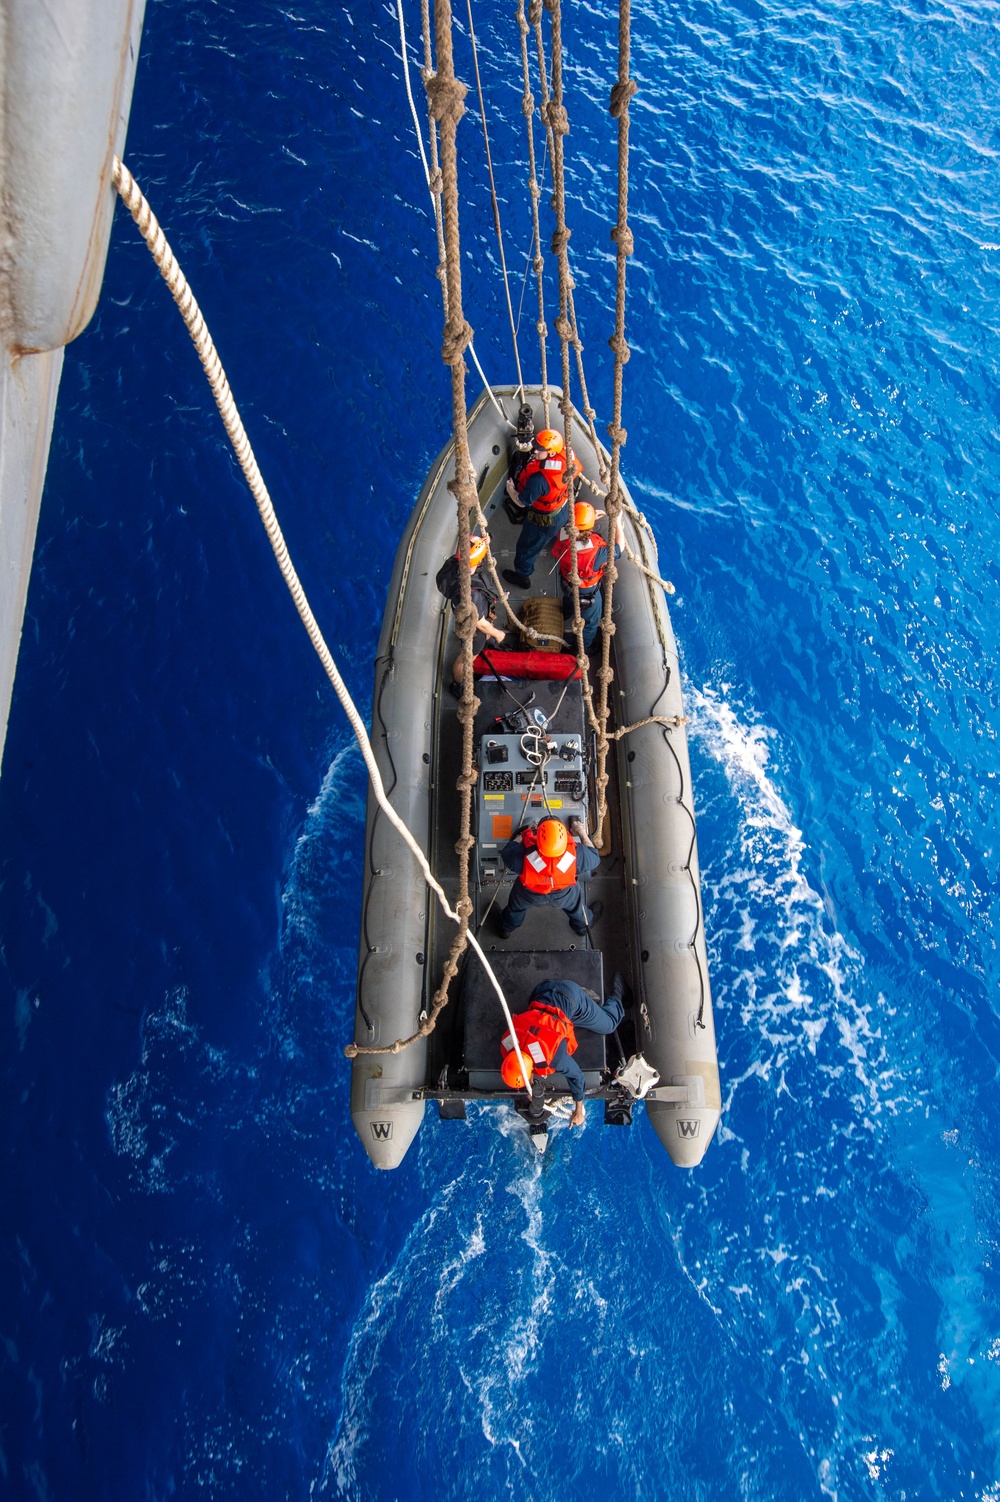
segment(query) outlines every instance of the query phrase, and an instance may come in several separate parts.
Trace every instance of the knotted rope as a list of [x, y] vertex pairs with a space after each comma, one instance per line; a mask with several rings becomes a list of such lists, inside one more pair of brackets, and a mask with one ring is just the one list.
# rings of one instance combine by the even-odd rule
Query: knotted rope
[[[116, 156], [113, 161], [113, 183], [144, 239], [188, 329], [234, 451], [254, 499], [282, 575], [304, 627], [343, 708], [363, 756], [379, 807], [407, 845], [446, 916], [459, 925], [460, 934], [475, 950], [499, 998], [509, 1027], [514, 1030], [508, 1006], [487, 958], [475, 936], [468, 932], [468, 911], [453, 909], [416, 839], [388, 799], [365, 725], [339, 672], [291, 560], [274, 508], [237, 408], [222, 363], [192, 291], [149, 204], [126, 166]], [[350, 1059], [361, 1053], [398, 1053], [433, 1029], [433, 1019], [430, 1013], [418, 1031], [410, 1037], [379, 1048], [350, 1044], [343, 1050]], [[468, 558], [468, 530], [466, 526], [466, 563]]]
[[536, 277], [538, 304], [536, 327], [539, 338], [542, 406], [545, 426], [550, 424], [550, 399], [547, 371], [547, 328], [545, 316], [543, 277], [544, 265], [541, 249], [539, 211], [539, 199], [542, 191], [538, 182], [533, 123], [535, 101], [531, 91], [528, 46], [529, 23], [525, 15], [524, 0], [518, 0], [517, 14], [523, 79], [522, 112], [525, 118], [528, 150], [529, 176], [528, 180], [532, 214], [533, 260], [532, 268]]
[[511, 298], [508, 273], [505, 254], [498, 197], [496, 189], [478, 57], [478, 49], [472, 11], [472, 0], [467, 0], [469, 32], [484, 141], [493, 215], [510, 328], [520, 399], [524, 399], [524, 385], [521, 367], [515, 322]]
[[[610, 113], [618, 120], [617, 220], [610, 235], [617, 248], [615, 332], [609, 342], [615, 356], [613, 414], [608, 430], [612, 443], [607, 502], [609, 538], [614, 537], [622, 507], [620, 487], [620, 454], [628, 434], [621, 424], [622, 410], [623, 370], [630, 353], [625, 337], [626, 269], [627, 259], [633, 252], [633, 238], [628, 223], [628, 177], [629, 103], [638, 88], [630, 77], [630, 0], [619, 0], [618, 79], [611, 92]], [[609, 541], [601, 630], [601, 666], [598, 671], [599, 699], [596, 714], [600, 727], [597, 744], [597, 791], [599, 819], [603, 821], [609, 775], [607, 771], [609, 696], [613, 674], [610, 664], [610, 646], [615, 627], [612, 617], [614, 585], [618, 574], [612, 545]]]

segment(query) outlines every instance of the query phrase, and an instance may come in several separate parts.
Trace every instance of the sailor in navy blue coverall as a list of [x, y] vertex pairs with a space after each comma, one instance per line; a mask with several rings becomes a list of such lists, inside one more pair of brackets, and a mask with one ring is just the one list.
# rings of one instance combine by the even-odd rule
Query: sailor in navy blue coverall
[[518, 498], [518, 503], [528, 509], [517, 543], [513, 568], [515, 573], [530, 579], [538, 556], [568, 520], [569, 513], [568, 499], [560, 509], [553, 513], [539, 513], [531, 510], [535, 501], [542, 499], [548, 492], [548, 482], [544, 474], [536, 474], [529, 478]]
[[[622, 998], [617, 989], [620, 982], [616, 975], [614, 989], [603, 1005], [589, 992], [572, 980], [544, 980], [534, 987], [528, 1003], [537, 1001], [559, 1008], [573, 1025], [600, 1034], [610, 1034], [619, 1026], [624, 1014]], [[585, 1091], [585, 1077], [563, 1040], [551, 1060], [551, 1067], [564, 1076], [575, 1104], [571, 1125], [581, 1125], [584, 1119], [583, 1102]]]
[[[576, 859], [577, 881], [573, 886], [546, 893], [529, 891], [519, 879], [513, 884], [507, 906], [498, 916], [501, 936], [507, 938], [522, 925], [528, 908], [534, 906], [549, 906], [563, 909], [574, 932], [581, 936], [586, 935], [596, 913], [586, 907], [579, 879], [590, 876], [600, 863], [600, 857], [579, 820], [573, 820], [571, 831], [576, 839]], [[518, 835], [504, 846], [501, 855], [506, 867], [520, 877], [526, 856], [525, 847]]]

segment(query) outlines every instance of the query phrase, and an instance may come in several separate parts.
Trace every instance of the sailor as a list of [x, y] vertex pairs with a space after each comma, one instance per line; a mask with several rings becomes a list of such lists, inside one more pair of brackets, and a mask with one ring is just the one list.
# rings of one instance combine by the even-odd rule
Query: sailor
[[[472, 570], [470, 584], [472, 606], [478, 617], [472, 648], [474, 657], [480, 653], [488, 640], [498, 644], [504, 641], [506, 633], [494, 625], [497, 595], [482, 567], [487, 554], [487, 540], [473, 534], [470, 538], [470, 566]], [[460, 552], [448, 557], [436, 576], [437, 589], [450, 601], [456, 613], [461, 604], [460, 567]], [[464, 672], [463, 656], [461, 650], [453, 662], [451, 692], [457, 698], [461, 697]]]
[[624, 976], [615, 974], [607, 1001], [602, 1005], [594, 994], [570, 979], [543, 980], [533, 988], [527, 1009], [513, 1017], [514, 1031], [529, 1075], [526, 1080], [522, 1074], [510, 1032], [505, 1033], [501, 1041], [502, 1056], [501, 1073], [504, 1083], [514, 1089], [527, 1088], [534, 1073], [544, 1076], [558, 1071], [564, 1076], [575, 1104], [569, 1125], [578, 1126], [584, 1123], [585, 1076], [572, 1056], [577, 1050], [576, 1026], [602, 1035], [613, 1033], [623, 1019]]
[[497, 915], [500, 937], [507, 938], [522, 925], [527, 909], [532, 906], [558, 907], [564, 910], [574, 932], [583, 937], [603, 911], [603, 903], [595, 900], [588, 910], [579, 881], [593, 874], [600, 862], [600, 857], [580, 819], [571, 820], [571, 833], [560, 819], [547, 816], [536, 828], [526, 827], [505, 845], [501, 854], [506, 867], [517, 874], [506, 908]]
[[563, 527], [568, 519], [569, 481], [566, 476], [569, 467], [574, 479], [582, 470], [576, 459], [567, 465], [564, 440], [561, 434], [551, 429], [541, 429], [536, 436], [532, 457], [519, 474], [516, 482], [507, 480], [507, 493], [514, 506], [522, 508], [524, 525], [519, 533], [513, 569], [503, 569], [503, 577], [509, 583], [526, 589], [529, 585], [537, 558], [552, 534], [551, 529]]
[[[586, 502], [575, 502], [573, 522], [579, 536], [573, 541], [568, 524], [562, 528], [551, 550], [560, 568], [564, 619], [571, 620], [573, 613], [573, 603], [571, 574], [574, 549], [576, 554], [581, 615], [583, 619], [583, 649], [588, 652], [598, 631], [603, 608], [603, 600], [600, 587], [608, 559], [608, 543], [594, 530], [597, 519], [605, 515]], [[621, 555], [625, 537], [620, 514], [616, 521], [614, 557], [616, 561]]]

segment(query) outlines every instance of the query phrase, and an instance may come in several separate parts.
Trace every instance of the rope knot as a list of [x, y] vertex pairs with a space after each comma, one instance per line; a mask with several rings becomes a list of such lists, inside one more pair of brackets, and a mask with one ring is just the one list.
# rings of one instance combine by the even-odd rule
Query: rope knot
[[623, 427], [614, 423], [609, 423], [607, 429], [608, 433], [612, 440], [612, 443], [617, 443], [622, 446], [626, 445], [627, 439], [627, 430]]
[[542, 0], [530, 0], [528, 15], [529, 23], [533, 26], [540, 24], [541, 20], [543, 7]]
[[535, 103], [534, 97], [531, 92], [525, 92], [522, 98], [522, 112], [525, 117], [529, 117], [533, 115]]
[[552, 254], [558, 256], [566, 251], [572, 231], [568, 227], [557, 231], [553, 235], [551, 245]]
[[429, 99], [430, 112], [434, 120], [439, 123], [446, 120], [458, 124], [465, 110], [464, 101], [468, 87], [456, 78], [443, 78], [437, 73], [426, 80], [425, 86]]
[[448, 482], [446, 487], [455, 498], [462, 501], [468, 509], [475, 506], [478, 499], [473, 477], [464, 481], [457, 476]]
[[556, 318], [555, 325], [555, 329], [561, 340], [572, 342], [573, 336], [573, 330], [570, 321], [565, 317], [561, 315]]
[[620, 118], [627, 110], [629, 102], [638, 93], [638, 86], [633, 79], [629, 78], [614, 85], [611, 90], [610, 97], [609, 113], [615, 118]]
[[629, 225], [616, 225], [610, 231], [610, 238], [626, 256], [634, 255], [634, 238]]
[[455, 611], [455, 622], [456, 634], [461, 641], [472, 640], [479, 617], [479, 613], [471, 603], [467, 606], [460, 604]]
[[622, 364], [627, 363], [630, 358], [630, 349], [624, 337], [615, 333], [608, 341], [609, 345], [617, 357], [621, 360]]
[[442, 359], [445, 364], [454, 365], [461, 361], [465, 350], [471, 342], [473, 335], [473, 330], [465, 319], [459, 321], [449, 320], [445, 327], [445, 334], [442, 346]]
[[561, 104], [557, 104], [554, 100], [550, 100], [542, 106], [542, 121], [552, 130], [554, 135], [561, 136], [567, 135], [570, 129], [567, 109]]
[[437, 196], [441, 194], [443, 190], [443, 179], [440, 167], [434, 169], [431, 175], [429, 185], [430, 191], [433, 195]]

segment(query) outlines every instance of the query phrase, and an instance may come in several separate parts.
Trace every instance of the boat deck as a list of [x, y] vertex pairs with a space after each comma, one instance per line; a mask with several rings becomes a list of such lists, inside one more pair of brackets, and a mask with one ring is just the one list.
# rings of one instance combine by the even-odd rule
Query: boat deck
[[[602, 995], [617, 970], [631, 983], [636, 959], [627, 908], [625, 863], [618, 791], [618, 757], [614, 749], [609, 757], [610, 847], [585, 887], [588, 906], [599, 898], [604, 909], [587, 938], [577, 937], [560, 908], [530, 908], [521, 927], [507, 939], [500, 937], [497, 915], [505, 907], [514, 878], [507, 872], [501, 881], [480, 882], [475, 860], [470, 867], [470, 886], [475, 904], [475, 931], [485, 951], [498, 957], [498, 974], [513, 1011], [521, 1010], [533, 985], [544, 975], [577, 979], [578, 969], [590, 977], [583, 983]], [[429, 1042], [427, 1085], [474, 1094], [502, 1089], [498, 1066], [493, 1074], [483, 1066], [483, 1031], [494, 1017], [496, 1059], [504, 1026], [502, 1013], [477, 957], [469, 952], [452, 990], [453, 997]], [[441, 651], [441, 690], [438, 696], [433, 866], [453, 905], [458, 894], [456, 842], [460, 832], [460, 801], [455, 787], [460, 774], [462, 735], [457, 702], [448, 691], [450, 665], [458, 650], [450, 611]], [[496, 717], [515, 709], [514, 700], [551, 715], [566, 687], [565, 681], [513, 680], [504, 683], [485, 677], [476, 679], [480, 702], [473, 744], [494, 725]], [[512, 566], [518, 531], [500, 504], [503, 483], [482, 507], [489, 518], [492, 549], [499, 569]], [[455, 930], [435, 909], [431, 915], [425, 1005], [438, 982]], [[558, 586], [549, 573], [548, 551], [540, 556], [530, 590], [510, 589], [512, 603], [520, 615], [523, 601], [544, 594], [561, 599]], [[562, 734], [575, 732], [582, 722], [578, 688], [564, 697], [548, 728]], [[634, 1052], [634, 1031], [628, 1013], [618, 1033], [607, 1040], [609, 1064]], [[521, 966], [506, 957], [520, 955], [538, 957]], [[592, 752], [592, 734], [587, 729], [584, 743]], [[580, 952], [599, 951], [592, 962]], [[497, 652], [493, 661], [502, 668], [503, 653]], [[587, 827], [597, 844], [592, 816]], [[498, 624], [504, 625], [502, 605], [498, 607]], [[593, 761], [591, 756], [590, 784], [593, 789]]]

